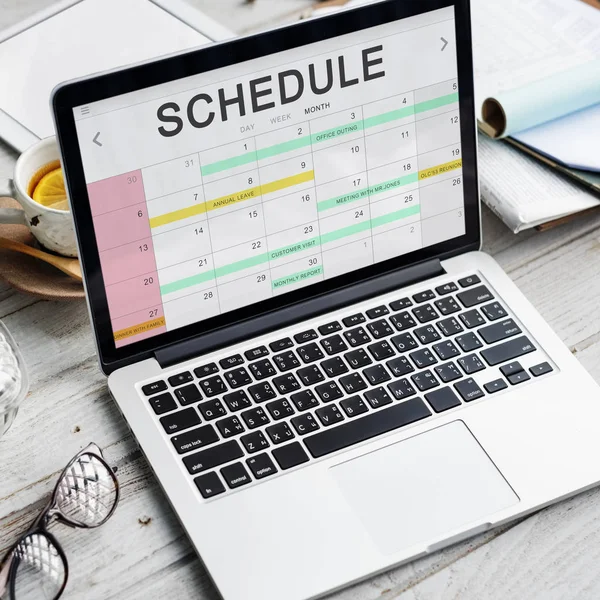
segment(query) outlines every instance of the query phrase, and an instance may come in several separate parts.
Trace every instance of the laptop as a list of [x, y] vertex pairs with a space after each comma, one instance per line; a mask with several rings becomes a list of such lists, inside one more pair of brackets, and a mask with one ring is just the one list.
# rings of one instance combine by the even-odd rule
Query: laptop
[[110, 391], [224, 600], [304, 600], [318, 597], [531, 512], [596, 484], [600, 479], [599, 388], [500, 267], [481, 247], [469, 2], [465, 0], [390, 0], [64, 84], [55, 90], [52, 101], [99, 357]]

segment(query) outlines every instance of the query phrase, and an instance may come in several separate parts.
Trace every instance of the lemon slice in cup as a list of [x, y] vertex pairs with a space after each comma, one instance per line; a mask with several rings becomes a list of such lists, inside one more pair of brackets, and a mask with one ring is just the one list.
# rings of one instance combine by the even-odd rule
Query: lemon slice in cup
[[32, 197], [38, 203], [49, 208], [66, 211], [69, 210], [62, 169], [60, 167], [52, 170], [43, 176], [35, 187]]

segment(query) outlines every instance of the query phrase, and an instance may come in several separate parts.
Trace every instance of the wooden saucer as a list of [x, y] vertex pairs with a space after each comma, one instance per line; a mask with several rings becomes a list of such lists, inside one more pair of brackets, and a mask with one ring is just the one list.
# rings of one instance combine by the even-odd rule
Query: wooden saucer
[[[83, 285], [54, 267], [38, 259], [13, 251], [0, 249], [0, 279], [20, 291], [46, 300], [77, 300], [85, 297]], [[0, 237], [5, 237], [37, 248], [39, 246], [27, 227], [22, 225], [10, 225], [0, 224]], [[0, 208], [19, 208], [19, 204], [11, 198], [0, 198]]]

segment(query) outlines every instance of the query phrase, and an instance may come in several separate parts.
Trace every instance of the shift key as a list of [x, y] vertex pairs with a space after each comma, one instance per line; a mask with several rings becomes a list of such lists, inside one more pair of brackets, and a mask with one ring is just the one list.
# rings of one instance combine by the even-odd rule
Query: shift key
[[481, 354], [490, 367], [532, 352], [537, 349], [527, 336], [521, 336], [514, 339], [481, 351]]
[[230, 441], [194, 454], [184, 458], [183, 461], [190, 474], [196, 474], [216, 467], [239, 458], [243, 456], [243, 452], [237, 441], [231, 439]]

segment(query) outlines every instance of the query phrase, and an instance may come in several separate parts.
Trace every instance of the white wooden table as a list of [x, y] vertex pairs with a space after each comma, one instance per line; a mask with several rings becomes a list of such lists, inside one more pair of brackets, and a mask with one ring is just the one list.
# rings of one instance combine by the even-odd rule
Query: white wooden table
[[[110, 463], [117, 466], [123, 500], [111, 521], [97, 531], [79, 531], [56, 525], [55, 530], [70, 560], [71, 576], [64, 598], [94, 600], [217, 599], [216, 593], [143, 457], [107, 392], [105, 379], [98, 368], [85, 303], [59, 303], [36, 300], [0, 284], [0, 316], [19, 342], [31, 374], [31, 390], [11, 430], [0, 442], [0, 555], [41, 509], [60, 471], [69, 458], [91, 440], [103, 447]], [[332, 596], [336, 600], [432, 600], [456, 598], [482, 600], [600, 598], [600, 490], [593, 490], [540, 512], [520, 522], [486, 534], [391, 571]], [[595, 309], [600, 291], [600, 212], [543, 234], [530, 232], [515, 237], [486, 209], [483, 214], [485, 247], [500, 263], [593, 376], [600, 381], [600, 313]], [[195, 4], [241, 31], [289, 18], [311, 0], [257, 0], [254, 5], [242, 5], [242, 0], [194, 0]], [[0, 0], [0, 29], [49, 4], [51, 0]], [[9, 176], [17, 156], [0, 142], [0, 177]]]

